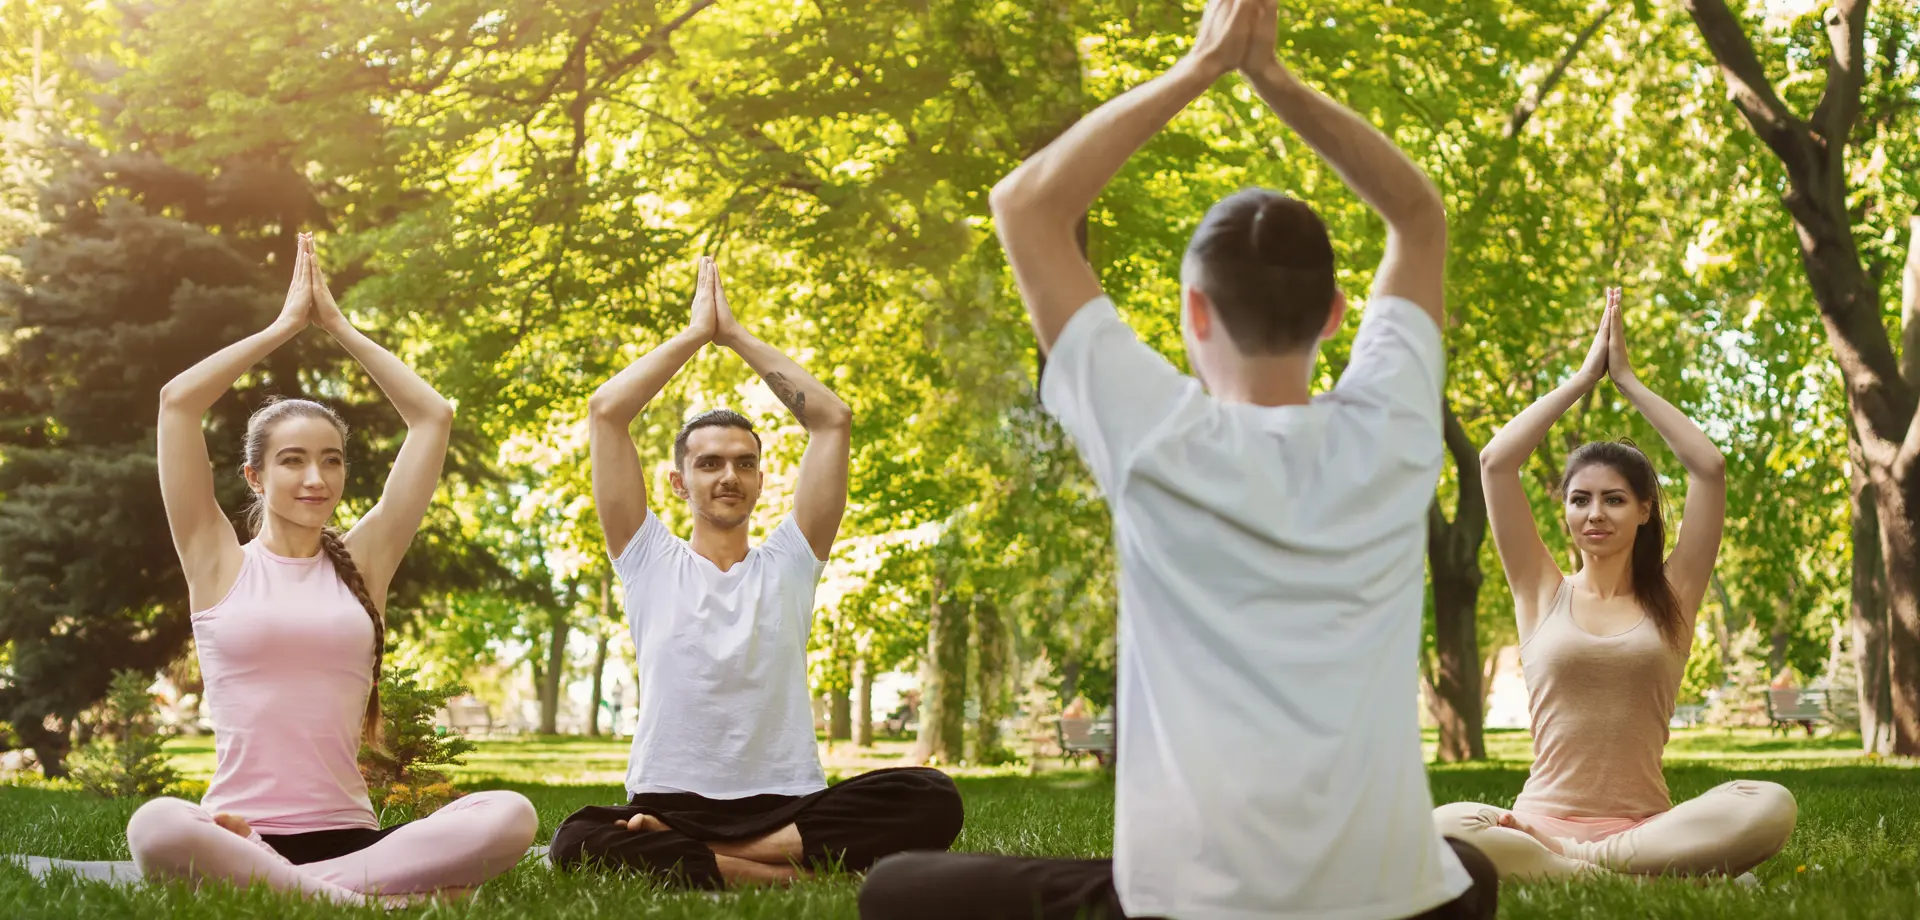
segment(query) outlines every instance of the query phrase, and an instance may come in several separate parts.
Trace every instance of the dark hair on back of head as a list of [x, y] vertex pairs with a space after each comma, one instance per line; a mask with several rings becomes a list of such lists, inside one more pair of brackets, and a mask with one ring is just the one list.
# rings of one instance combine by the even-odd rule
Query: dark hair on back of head
[[1219, 201], [1208, 211], [1190, 241], [1185, 258], [1198, 273], [1193, 283], [1206, 295], [1225, 330], [1240, 352], [1249, 355], [1281, 354], [1306, 348], [1316, 341], [1332, 309], [1335, 296], [1334, 257], [1326, 226], [1308, 204], [1264, 189], [1249, 188]]
[[[329, 558], [337, 575], [369, 616], [374, 629], [374, 650], [372, 666], [372, 685], [363, 718], [362, 742], [377, 751], [383, 750], [383, 720], [379, 691], [384, 669], [385, 624], [383, 615], [374, 601], [340, 531], [328, 525], [321, 531], [321, 549]], [[249, 419], [243, 444], [243, 464], [263, 476], [267, 447], [272, 430], [282, 421], [298, 417], [316, 418], [329, 422], [339, 433], [344, 444], [348, 431], [345, 421], [329, 407], [311, 400], [274, 398], [255, 411]], [[264, 495], [256, 494], [245, 515], [250, 534], [258, 535], [265, 512]]]
[[761, 449], [761, 440], [751, 421], [744, 416], [730, 409], [713, 409], [699, 414], [687, 420], [676, 436], [673, 445], [673, 458], [676, 469], [683, 468], [690, 433], [698, 429], [708, 427], [729, 427], [744, 430], [753, 435], [757, 450]]
[[1635, 598], [1654, 623], [1665, 641], [1674, 648], [1684, 648], [1688, 637], [1678, 598], [1664, 569], [1666, 532], [1663, 513], [1663, 499], [1657, 474], [1649, 458], [1629, 439], [1586, 443], [1570, 453], [1558, 491], [1564, 501], [1572, 477], [1581, 469], [1596, 465], [1610, 467], [1625, 480], [1636, 498], [1651, 505], [1648, 521], [1637, 528], [1630, 560], [1630, 568]]

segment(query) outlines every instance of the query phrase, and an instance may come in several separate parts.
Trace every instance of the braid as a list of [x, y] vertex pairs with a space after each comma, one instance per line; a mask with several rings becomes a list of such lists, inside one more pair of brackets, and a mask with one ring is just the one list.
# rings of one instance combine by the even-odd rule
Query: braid
[[376, 750], [382, 750], [382, 719], [380, 703], [380, 685], [383, 674], [385, 629], [384, 618], [371, 597], [364, 580], [339, 532], [331, 527], [325, 527], [321, 534], [321, 547], [332, 562], [336, 573], [365, 609], [374, 626], [374, 647], [372, 683], [363, 724], [363, 739], [366, 745]]

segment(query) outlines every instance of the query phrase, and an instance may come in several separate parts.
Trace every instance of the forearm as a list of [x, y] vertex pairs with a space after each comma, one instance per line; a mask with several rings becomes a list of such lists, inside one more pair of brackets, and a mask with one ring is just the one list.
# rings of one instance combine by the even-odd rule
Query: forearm
[[1003, 179], [993, 190], [992, 204], [997, 223], [1010, 220], [1051, 221], [1068, 227], [1081, 218], [1128, 159], [1218, 78], [1185, 57], [1164, 74], [1102, 105]]
[[198, 416], [204, 414], [247, 370], [299, 333], [301, 326], [278, 322], [220, 350], [177, 375], [163, 387], [160, 394], [163, 409], [171, 409]]
[[327, 330], [364, 369], [392, 403], [404, 422], [411, 428], [434, 424], [451, 424], [452, 406], [436, 390], [396, 356], [350, 325], [343, 325]]
[[1425, 231], [1437, 224], [1444, 228], [1444, 207], [1438, 192], [1428, 176], [1387, 137], [1358, 114], [1309, 87], [1276, 62], [1245, 74], [1257, 93], [1277, 115], [1328, 162], [1354, 192], [1384, 218], [1390, 228], [1402, 232]]
[[1660, 435], [1694, 479], [1719, 480], [1724, 478], [1725, 461], [1723, 455], [1703, 431], [1674, 406], [1631, 375], [1614, 375], [1614, 381], [1618, 389]]
[[739, 355], [763, 380], [802, 425], [811, 431], [827, 428], [844, 428], [851, 426], [851, 411], [847, 404], [810, 374], [797, 362], [779, 350], [741, 330], [725, 344]]
[[1595, 382], [1577, 375], [1529, 406], [1495, 434], [1480, 451], [1481, 469], [1492, 472], [1517, 472], [1558, 420], [1595, 386]]
[[659, 393], [669, 381], [707, 341], [706, 337], [690, 331], [684, 331], [650, 351], [602, 385], [589, 397], [589, 415], [618, 423], [624, 429]]

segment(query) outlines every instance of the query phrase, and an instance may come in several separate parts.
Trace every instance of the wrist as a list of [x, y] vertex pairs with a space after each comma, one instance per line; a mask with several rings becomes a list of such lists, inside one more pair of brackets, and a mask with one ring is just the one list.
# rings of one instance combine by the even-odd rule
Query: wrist
[[1191, 79], [1201, 82], [1198, 91], [1202, 92], [1214, 82], [1234, 70], [1230, 63], [1190, 53], [1180, 59], [1168, 73], [1170, 77]]
[[1243, 75], [1256, 86], [1280, 89], [1289, 88], [1298, 84], [1297, 78], [1275, 57], [1270, 56], [1262, 58], [1253, 65], [1240, 68]]

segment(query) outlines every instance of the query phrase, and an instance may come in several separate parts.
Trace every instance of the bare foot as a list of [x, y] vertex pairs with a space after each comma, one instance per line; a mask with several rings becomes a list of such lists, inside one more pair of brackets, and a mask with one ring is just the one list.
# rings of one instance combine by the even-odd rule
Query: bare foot
[[247, 821], [239, 816], [228, 813], [219, 813], [214, 816], [214, 820], [217, 825], [243, 838], [251, 839], [253, 832]]
[[730, 885], [747, 884], [770, 885], [787, 885], [808, 874], [790, 865], [779, 866], [723, 855], [716, 854], [716, 862], [722, 878]]
[[624, 821], [618, 821], [614, 823], [625, 826], [629, 831], [644, 832], [670, 830], [671, 828], [655, 816], [641, 814]]
[[789, 867], [803, 856], [803, 841], [796, 825], [791, 823], [760, 838], [741, 841], [709, 842], [708, 847], [717, 855], [752, 861], [774, 866]]

